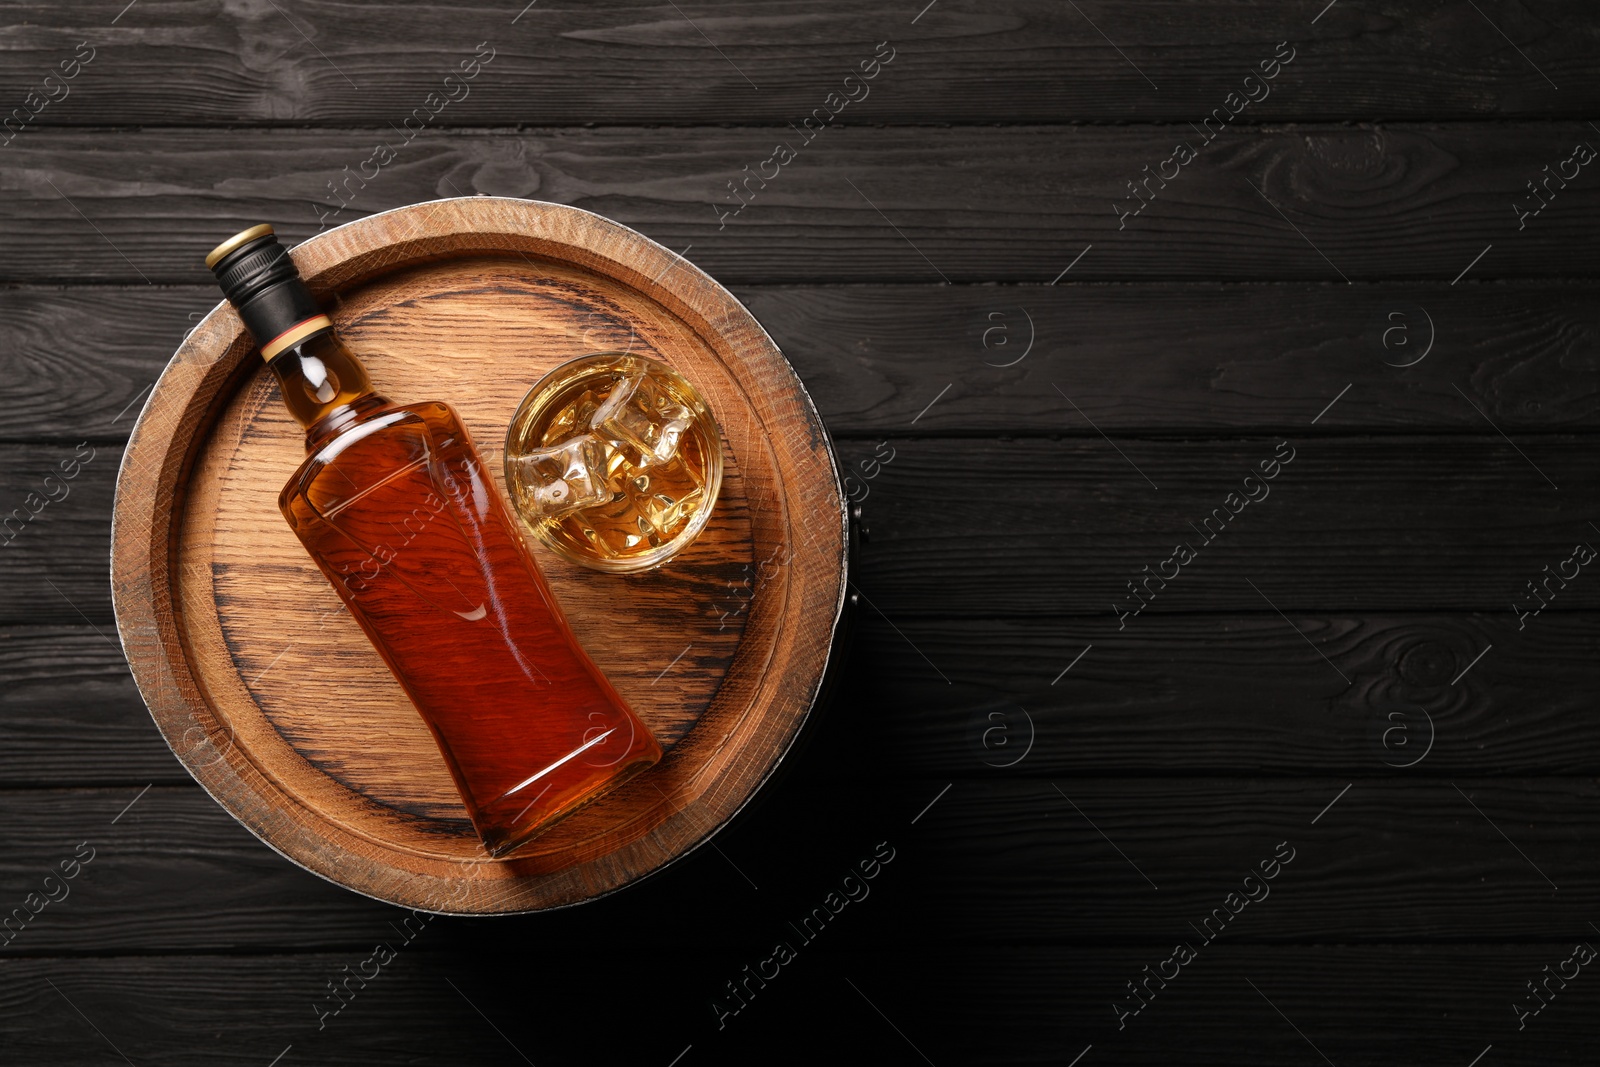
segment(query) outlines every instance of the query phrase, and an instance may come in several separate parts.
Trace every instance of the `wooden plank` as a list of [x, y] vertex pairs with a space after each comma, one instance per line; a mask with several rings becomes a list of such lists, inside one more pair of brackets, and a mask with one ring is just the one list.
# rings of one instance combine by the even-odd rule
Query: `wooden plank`
[[[1276, 615], [1151, 616], [1141, 630], [1107, 635], [1100, 620], [1079, 618], [1035, 620], [908, 617], [893, 627], [869, 610], [861, 614], [848, 654], [851, 667], [818, 723], [829, 763], [848, 775], [1032, 777], [1199, 773], [1348, 774], [1364, 777], [1404, 769], [1409, 776], [1600, 774], [1600, 726], [1587, 711], [1600, 681], [1600, 615], [1551, 611], [1522, 634], [1511, 634], [1494, 615], [1411, 614], [1296, 618], [1354, 684], [1344, 688], [1318, 653]], [[0, 628], [0, 787], [188, 784], [189, 778], [156, 732], [116, 644], [83, 626]], [[1470, 659], [1493, 644], [1459, 684], [1450, 684]]]
[[[0, 1032], [17, 1063], [119, 1062], [114, 1045], [135, 1063], [261, 1065], [293, 1046], [281, 1062], [344, 1064], [594, 1062], [599, 1048], [618, 1062], [683, 1062], [772, 1063], [777, 1046], [786, 1062], [834, 1062], [844, 1026], [857, 1062], [956, 1063], [1064, 1065], [1087, 1050], [1079, 1067], [1110, 1063], [1158, 1067], [1174, 1063], [1259, 1067], [1319, 1063], [1318, 1048], [1336, 1064], [1469, 1063], [1490, 1045], [1504, 1061], [1583, 1067], [1600, 1037], [1600, 1016], [1587, 1009], [1585, 978], [1575, 980], [1520, 1031], [1510, 1005], [1547, 964], [1553, 971], [1585, 935], [1527, 945], [1476, 944], [1283, 947], [1212, 944], [1120, 1032], [1111, 1004], [1171, 950], [1000, 945], [978, 950], [919, 944], [882, 952], [864, 921], [805, 947], [719, 1029], [712, 1005], [724, 984], [771, 955], [770, 938], [747, 949], [665, 954], [655, 941], [637, 945], [625, 969], [595, 953], [576, 953], [559, 969], [526, 965], [534, 944], [469, 934], [463, 921], [441, 920], [423, 931], [363, 989], [319, 1032], [314, 1006], [324, 981], [362, 963], [365, 952], [256, 957], [171, 956], [18, 960], [0, 989]], [[627, 1010], [632, 1025], [616, 1026], [618, 1011]], [[448, 952], [424, 947], [451, 941]]]
[[776, 137], [764, 129], [636, 129], [440, 132], [414, 144], [368, 182], [356, 172], [385, 131], [41, 131], [0, 154], [0, 181], [12, 192], [0, 209], [3, 281], [199, 282], [206, 279], [200, 261], [221, 235], [270, 219], [291, 242], [366, 213], [443, 196], [485, 193], [546, 199], [606, 214], [681, 252], [723, 282], [1052, 281], [1070, 267], [1073, 280], [1309, 281], [1342, 285], [1347, 280], [1592, 276], [1600, 222], [1600, 182], [1583, 169], [1563, 189], [1552, 183], [1544, 212], [1523, 220], [1515, 203], [1532, 212], [1526, 183], [1571, 157], [1574, 144], [1596, 136], [1583, 122], [1518, 125], [1294, 126], [1229, 130], [1209, 145], [1191, 145], [1199, 156], [1136, 197], [1129, 185], [1173, 156], [1176, 140], [1201, 141], [1187, 126], [838, 129], [806, 146], [762, 188], [753, 177], [742, 215], [729, 184], [773, 154]]
[[[1600, 379], [1592, 354], [1600, 345], [1600, 320], [1583, 284], [1501, 283], [1473, 287], [1403, 283], [1351, 287], [1315, 285], [1070, 285], [1047, 287], [764, 287], [740, 292], [800, 372], [836, 435], [957, 432], [962, 434], [1085, 433], [1189, 434], [1225, 432], [1342, 433], [1353, 430], [1482, 432], [1485, 413], [1507, 432], [1589, 428], [1600, 411]], [[1337, 395], [1339, 403], [1311, 427], [1306, 424]], [[951, 390], [928, 407], [946, 383]]]
[[0, 748], [5, 768], [0, 774], [0, 788], [78, 782], [188, 784], [191, 780], [156, 730], [134, 683], [112, 626], [95, 629], [81, 623], [76, 626], [0, 628], [0, 676], [6, 680], [0, 699]]
[[[408, 0], [375, 11], [316, 0], [215, 10], [114, 0], [79, 11], [28, 0], [7, 9], [1, 87], [14, 107], [79, 40], [100, 50], [81, 78], [0, 156], [0, 289], [1, 511], [21, 505], [84, 439], [101, 451], [1, 554], [0, 698], [0, 875], [13, 908], [83, 839], [101, 846], [95, 862], [15, 940], [0, 989], [0, 1043], [6, 1063], [695, 1063], [841, 1060], [890, 1063], [1591, 1064], [1600, 1031], [1584, 978], [1521, 1029], [1511, 1008], [1592, 929], [1596, 738], [1590, 724], [1600, 613], [1584, 578], [1519, 631], [1512, 599], [1591, 534], [1596, 199], [1589, 167], [1521, 230], [1528, 185], [1593, 133], [1600, 23], [1581, 5], [1319, 0], [1293, 9], [1263, 0], [914, 2], [870, 17], [842, 5], [463, 6]], [[633, 224], [731, 283], [785, 348], [829, 419], [872, 534], [852, 573], [866, 602], [837, 705], [735, 825], [639, 890], [555, 916], [493, 923], [438, 919], [322, 1031], [315, 1016], [328, 980], [357, 967], [401, 915], [319, 881], [270, 852], [185, 779], [127, 680], [103, 587], [111, 476], [144, 389], [213, 292], [197, 261], [218, 235], [267, 218], [298, 240], [337, 202], [332, 189], [483, 39], [497, 57], [334, 221], [461, 190], [573, 202]], [[1299, 457], [1145, 612], [1119, 628], [1110, 599], [1285, 437]], [[712, 1002], [883, 838], [900, 851], [871, 894], [720, 1029]], [[1120, 231], [1113, 202], [1284, 38], [1299, 52], [1273, 89]], [[721, 230], [728, 186], [882, 38], [899, 50], [872, 90]], [[1151, 1006], [1119, 1029], [1113, 1004], [1283, 839], [1297, 859]], [[1391, 311], [1428, 320], [1437, 348], [1417, 367], [1382, 342]], [[1038, 345], [1015, 367], [986, 330], [1021, 313]], [[1411, 708], [1431, 713], [1436, 744], [1416, 767], [1399, 768], [1424, 730]], [[988, 729], [1020, 741], [1028, 710], [1034, 744], [1016, 765]]]
[[122, 446], [82, 442], [0, 447], [0, 543], [0, 567], [6, 581], [6, 595], [0, 599], [0, 621], [15, 623], [43, 622], [82, 623], [97, 628], [107, 642], [117, 640], [110, 607], [109, 558], [109, 524]]
[[[195, 785], [146, 787], [147, 782], [91, 791], [27, 790], [9, 792], [4, 800], [10, 818], [27, 819], [31, 825], [13, 826], [3, 875], [7, 887], [6, 913], [25, 905], [28, 892], [43, 891], [45, 875], [55, 874], [58, 883], [76, 868], [60, 866], [75, 857], [84, 865], [19, 932], [14, 925], [5, 951], [17, 955], [35, 954], [84, 936], [107, 936], [110, 940], [83, 950], [113, 954], [205, 942], [222, 951], [279, 944], [355, 945], [384, 933], [386, 920], [402, 913], [325, 882], [270, 851]], [[247, 932], [266, 914], [288, 918], [296, 933], [282, 932], [274, 939]], [[114, 914], [128, 905], [136, 905], [120, 918]], [[110, 929], [119, 924], [127, 929], [119, 936]]]
[[[845, 1024], [860, 1062], [919, 1062], [917, 1050], [936, 1064], [1064, 1064], [1093, 1045], [1080, 1064], [1278, 1065], [1319, 1063], [1313, 1045], [1341, 1064], [1469, 1062], [1489, 1046], [1521, 1063], [1589, 1065], [1600, 1028], [1580, 978], [1519, 1032], [1509, 1004], [1546, 965], [1556, 967], [1584, 935], [1527, 945], [1212, 945], [1119, 1033], [1111, 1000], [1163, 957], [1129, 949], [1073, 949], [1012, 945], [954, 953], [922, 944], [875, 956], [871, 930], [859, 927], [804, 948], [720, 1030], [710, 1004], [722, 985], [771, 952], [771, 944], [752, 945], [750, 952], [689, 952], [669, 962], [643, 944], [628, 969], [578, 954], [556, 975], [516, 957], [532, 948], [462, 936], [460, 921], [444, 920], [418, 935], [382, 972], [318, 1033], [314, 1007], [320, 982], [363, 959], [351, 953], [260, 957], [60, 958], [16, 961], [0, 991], [0, 1031], [19, 1062], [57, 1062], [64, 1052], [119, 1063], [107, 1040], [140, 1064], [264, 1064], [293, 1045], [284, 1061], [371, 1064], [446, 1062], [591, 1062], [600, 1039], [584, 1015], [600, 989], [632, 1023], [604, 1035], [606, 1053], [631, 1062], [666, 1062], [689, 1048], [703, 1062], [768, 1062], [778, 1041], [794, 1062], [830, 1062]], [[430, 952], [421, 942], [451, 939], [463, 943], [451, 952]], [[525, 990], [540, 1006], [535, 1017], [511, 990]]]
[[[657, 935], [659, 946], [735, 948], [786, 920], [796, 922], [883, 840], [896, 856], [877, 889], [887, 898], [873, 920], [874, 939], [884, 945], [915, 945], [936, 924], [944, 944], [1036, 943], [1167, 946], [1188, 933], [1276, 851], [1293, 856], [1261, 900], [1226, 929], [1229, 942], [1274, 943], [1553, 940], [1573, 935], [1573, 919], [1600, 906], [1588, 842], [1600, 827], [1593, 777], [1421, 780], [1393, 777], [1239, 778], [877, 779], [839, 776], [815, 763], [763, 796], [760, 820], [745, 819], [716, 838], [720, 852], [703, 849], [660, 874], [651, 894], [625, 894], [604, 905], [502, 921], [504, 936], [537, 938], [550, 953], [575, 951], [670, 908], [682, 921]], [[303, 951], [363, 945], [403, 912], [318, 880], [257, 842], [197, 787], [9, 791], [0, 867], [14, 909], [86, 841], [93, 855], [61, 898], [14, 930], [5, 951], [17, 957], [96, 953]]]
[[[1336, 1064], [1377, 1064], [1390, 1054], [1407, 1063], [1469, 1064], [1485, 1054], [1539, 1063], [1580, 1065], [1591, 1059], [1597, 1027], [1575, 987], [1519, 1031], [1511, 1005], [1519, 997], [1536, 1004], [1524, 985], [1571, 956], [1574, 942], [1591, 938], [1580, 929], [1565, 941], [1513, 946], [1471, 944], [1361, 948], [1322, 946], [1299, 952], [1215, 945], [1190, 979], [1179, 979], [1120, 1031], [1107, 987], [1128, 997], [1125, 982], [1143, 979], [1142, 966], [1158, 967], [1162, 961], [1118, 952], [1057, 953], [1014, 947], [990, 952], [973, 970], [996, 978], [970, 984], [973, 1015], [985, 1019], [984, 1033], [962, 1030], [964, 1046], [981, 1055], [986, 1043], [1002, 1047], [991, 1063], [1059, 1064], [1092, 1044], [1080, 1067], [1102, 1064], [1314, 1064], [1324, 1052]], [[903, 998], [885, 1005], [885, 1010], [905, 1010]], [[954, 1028], [930, 1030], [935, 1037]]]
[[[64, 1054], [75, 1062], [114, 1062], [229, 1065], [333, 1062], [359, 1064], [442, 1062], [522, 1062], [472, 1005], [473, 999], [488, 1004], [468, 966], [437, 967], [417, 945], [440, 934], [424, 925], [408, 942], [385, 924], [362, 948], [316, 956], [166, 956], [12, 961], [0, 990], [0, 1030], [12, 1063], [43, 1063]], [[343, 1010], [333, 1016], [327, 983], [351, 976]], [[373, 951], [380, 940], [395, 952], [363, 989], [361, 965], [373, 976]], [[518, 1027], [502, 1013], [500, 1025], [516, 1034], [520, 1046], [538, 1052], [529, 1026]], [[474, 996], [466, 1001], [459, 990], [471, 990]]]
[[[736, 291], [795, 365], [835, 438], [901, 432], [914, 423], [918, 432], [1094, 434], [1088, 423], [1064, 407], [1057, 385], [1096, 427], [1140, 434], [1307, 430], [1290, 412], [1314, 412], [1352, 385], [1311, 432], [1448, 430], [1482, 432], [1485, 414], [1506, 432], [1600, 428], [1600, 386], [1590, 354], [1600, 347], [1600, 285], [1515, 280], [1474, 286], [1395, 284], [1340, 289], [1309, 283], [1270, 285], [1149, 284], [995, 288], [986, 286], [746, 286]], [[126, 439], [148, 389], [187, 330], [220, 298], [214, 286], [139, 287], [0, 287], [0, 352], [11, 353], [0, 397], [13, 416], [0, 430], [0, 440]], [[930, 409], [927, 404], [948, 382], [952, 390]]]
[[[1491, 774], [1592, 774], [1600, 770], [1600, 727], [1587, 712], [1600, 685], [1600, 617], [1578, 613], [1546, 613], [1519, 635], [1510, 616], [1416, 614], [1294, 618], [1296, 626], [1319, 639], [1315, 648], [1277, 615], [1150, 616], [1138, 629], [1109, 633], [1100, 619], [994, 620], [903, 618], [895, 629], [869, 610], [852, 650], [853, 674], [841, 690], [838, 718], [856, 723], [854, 744], [840, 744], [832, 757], [853, 773], [1051, 777], [1161, 773], [1380, 774], [1399, 769], [1412, 776]], [[1322, 654], [1352, 681], [1346, 687]]]
[[[1156, 613], [1264, 612], [1485, 611], [1499, 614], [1498, 628], [1517, 631], [1513, 599], [1534, 607], [1527, 584], [1562, 566], [1577, 542], [1597, 540], [1584, 505], [1596, 483], [1596, 456], [1585, 435], [1523, 435], [1519, 445], [1486, 435], [1328, 438], [1287, 444], [1295, 458], [1268, 483], [1242, 481], [1280, 452], [1281, 440], [1029, 439], [890, 438], [893, 457], [866, 486], [863, 514], [868, 533], [854, 581], [871, 603], [895, 620], [918, 614], [1000, 617], [1067, 614], [1097, 617], [1107, 638], [1123, 629], [1138, 634]], [[0, 624], [106, 622], [110, 617], [105, 548], [119, 446], [101, 444], [58, 504], [48, 502], [3, 550], [10, 595], [0, 605]], [[70, 445], [0, 445], [0, 498], [25, 511], [54, 469], [75, 454]], [[1180, 543], [1196, 553], [1177, 576], [1140, 617], [1118, 620], [1138, 605], [1127, 583], [1161, 571]], [[1556, 592], [1551, 611], [1600, 609], [1600, 585], [1578, 578]], [[1229, 495], [1246, 491], [1265, 497], [1227, 520]], [[871, 451], [846, 453], [857, 469]]]
[[171, 289], [142, 286], [58, 289], [0, 287], [0, 352], [6, 380], [2, 394], [18, 414], [18, 429], [6, 433], [6, 440], [31, 439], [125, 441], [137, 419], [151, 387], [186, 335], [222, 297], [216, 286]]
[[[1267, 97], [1244, 112], [1256, 122], [1311, 118], [1583, 117], [1600, 84], [1590, 58], [1600, 44], [1595, 25], [1573, 4], [1480, 15], [1452, 4], [1345, 3], [1324, 14], [1253, 0], [1175, 6], [1152, 0], [1082, 8], [1031, 0], [979, 4], [952, 0], [864, 17], [858, 7], [833, 1], [799, 11], [777, 0], [721, 6], [612, 5], [468, 7], [432, 2], [395, 3], [378, 12], [326, 2], [213, 11], [200, 19], [186, 6], [142, 7], [121, 17], [115, 3], [91, 16], [36, 1], [8, 5], [8, 62], [0, 93], [19, 104], [87, 38], [95, 57], [68, 86], [68, 95], [40, 111], [37, 124], [396, 124], [433, 92], [453, 95], [430, 124], [783, 123], [806, 116], [887, 38], [895, 55], [842, 122], [1186, 121], [1217, 107], [1288, 40], [1295, 51]], [[494, 56], [466, 85], [443, 83], [477, 52]]]
[[[1013, 943], [936, 958], [913, 948], [864, 968], [859, 987], [902, 1034], [878, 1022], [888, 1036], [882, 1050], [906, 1063], [921, 1062], [905, 1044], [908, 1039], [934, 1063], [1039, 1064], [1097, 1067], [1106, 1064], [1298, 1065], [1383, 1063], [1389, 1056], [1406, 1063], [1470, 1065], [1474, 1059], [1578, 1065], [1590, 1062], [1600, 1029], [1579, 984], [1573, 982], [1519, 1032], [1513, 1001], [1537, 1004], [1523, 983], [1555, 971], [1579, 940], [1593, 943], [1593, 933], [1577, 921], [1568, 939], [1519, 945], [1457, 944], [1267, 948], [1219, 943], [1206, 947], [1165, 986], [1153, 978], [1148, 1006], [1119, 1023], [1115, 1003], [1138, 1006], [1126, 983], [1141, 983], [1172, 954], [1172, 945], [1155, 950], [1039, 947]], [[802, 1001], [783, 1013], [786, 1023], [807, 1006]], [[873, 1008], [860, 1004], [864, 1031]]]
[[[1504, 612], [1504, 626], [1517, 629], [1510, 605], [1527, 584], [1572, 556], [1575, 543], [1597, 537], [1582, 507], [1594, 482], [1583, 438], [1523, 436], [1519, 451], [1502, 438], [1368, 437], [1305, 441], [1289, 438], [1227, 441], [1122, 439], [1023, 440], [890, 439], [893, 459], [868, 483], [863, 509], [869, 540], [861, 555], [857, 587], [891, 619], [918, 612], [967, 615], [1086, 614], [1101, 618], [1104, 635], [1133, 631], [1157, 613], [1338, 611], [1481, 610]], [[1562, 610], [1600, 606], [1600, 586], [1572, 584], [1558, 593]], [[1242, 480], [1279, 451], [1295, 457], [1270, 484]], [[1154, 595], [1143, 615], [1122, 619], [1142, 602], [1128, 588], [1137, 579], [1140, 596]], [[1241, 495], [1246, 489], [1262, 498], [1254, 515]], [[1232, 500], [1239, 513], [1217, 532]]]
[[[1594, 884], [1573, 821], [1596, 794], [1592, 778], [1409, 781], [1397, 774], [1387, 779], [1090, 779], [956, 784], [920, 825], [935, 838], [906, 865], [907, 878], [928, 877], [927, 894], [971, 901], [989, 895], [995, 909], [968, 917], [977, 936], [1017, 943], [1038, 935], [1121, 944], [1168, 941], [1196, 924], [1285, 840], [1297, 853], [1258, 912], [1229, 930], [1229, 939], [1355, 942], [1449, 939], [1500, 940], [1570, 937], [1575, 915], [1593, 907]], [[1525, 910], [1518, 920], [1498, 919], [1493, 910]], [[905, 806], [913, 811], [927, 801], [905, 796]], [[921, 795], [930, 799], [942, 785], [933, 781]]]

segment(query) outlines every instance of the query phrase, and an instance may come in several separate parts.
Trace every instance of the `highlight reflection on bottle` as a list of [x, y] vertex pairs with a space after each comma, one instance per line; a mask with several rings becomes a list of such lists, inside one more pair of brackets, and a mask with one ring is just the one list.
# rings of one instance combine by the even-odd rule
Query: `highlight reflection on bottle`
[[223, 243], [207, 259], [224, 291], [258, 341], [292, 414], [306, 430], [307, 457], [280, 493], [280, 510], [405, 690], [433, 733], [484, 845], [501, 856], [661, 757], [658, 743], [578, 644], [457, 413], [445, 402], [397, 404], [376, 393], [360, 361], [341, 342], [268, 226], [257, 226]]

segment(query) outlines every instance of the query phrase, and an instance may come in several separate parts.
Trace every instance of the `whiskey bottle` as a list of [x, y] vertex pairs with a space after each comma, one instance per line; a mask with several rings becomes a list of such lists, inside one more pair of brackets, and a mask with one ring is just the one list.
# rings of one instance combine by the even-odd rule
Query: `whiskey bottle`
[[659, 760], [662, 751], [645, 726], [582, 649], [520, 534], [458, 414], [445, 402], [395, 403], [376, 392], [359, 359], [343, 344], [268, 224], [245, 230], [217, 247], [205, 261], [256, 341], [292, 415], [305, 429], [306, 457], [278, 497], [283, 516], [389, 667], [433, 734], [479, 835], [491, 855], [505, 855], [574, 810]]

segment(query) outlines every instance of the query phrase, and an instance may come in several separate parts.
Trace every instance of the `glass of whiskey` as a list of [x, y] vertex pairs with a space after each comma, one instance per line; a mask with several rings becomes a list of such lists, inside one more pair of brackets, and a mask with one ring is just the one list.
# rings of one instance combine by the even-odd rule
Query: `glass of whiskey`
[[663, 564], [692, 542], [708, 522], [720, 488], [723, 464], [720, 431], [699, 390], [663, 362], [634, 354], [610, 351], [584, 355], [558, 366], [532, 387], [513, 416], [506, 435], [504, 469], [510, 500], [527, 532], [558, 555], [584, 566], [612, 573], [645, 571]]

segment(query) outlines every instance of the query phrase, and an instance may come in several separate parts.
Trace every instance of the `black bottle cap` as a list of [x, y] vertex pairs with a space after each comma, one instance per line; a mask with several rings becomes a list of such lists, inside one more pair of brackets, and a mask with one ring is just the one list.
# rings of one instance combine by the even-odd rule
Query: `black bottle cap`
[[279, 243], [271, 226], [263, 223], [243, 231], [219, 245], [206, 258], [206, 265], [213, 271], [222, 290], [262, 349], [263, 358], [269, 360], [289, 346], [332, 326], [315, 301], [287, 251]]

